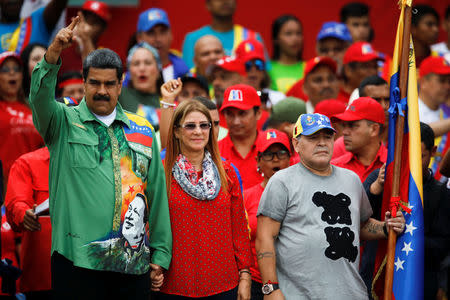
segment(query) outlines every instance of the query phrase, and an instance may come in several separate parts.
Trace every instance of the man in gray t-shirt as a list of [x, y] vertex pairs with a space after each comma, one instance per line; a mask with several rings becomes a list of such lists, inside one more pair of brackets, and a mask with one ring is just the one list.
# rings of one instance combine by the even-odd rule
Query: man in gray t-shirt
[[354, 172], [330, 165], [334, 139], [334, 131], [327, 117], [319, 114], [305, 114], [300, 116], [294, 128], [293, 141], [295, 149], [300, 154], [301, 162], [277, 173], [271, 178], [262, 196], [259, 206], [256, 245], [257, 256], [263, 282], [263, 293], [267, 294], [266, 299], [333, 299], [368, 299], [365, 285], [358, 273], [359, 257], [359, 239], [385, 239], [385, 230], [392, 227], [397, 234], [404, 231], [404, 218], [400, 211], [395, 219], [387, 215], [386, 222], [371, 219], [372, 209], [358, 176]]

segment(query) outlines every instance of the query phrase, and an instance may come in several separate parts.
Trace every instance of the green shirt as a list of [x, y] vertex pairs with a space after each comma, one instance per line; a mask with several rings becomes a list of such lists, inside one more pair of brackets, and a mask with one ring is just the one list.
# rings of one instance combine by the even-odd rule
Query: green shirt
[[294, 83], [303, 78], [304, 68], [304, 63], [303, 61], [290, 65], [281, 64], [275, 61], [271, 61], [271, 68], [269, 71], [269, 75], [271, 79], [271, 89], [279, 91], [285, 94], [291, 88]]
[[164, 173], [157, 142], [153, 139], [154, 131], [149, 122], [144, 118], [125, 112], [119, 103], [116, 107], [116, 116], [114, 122], [108, 127], [97, 119], [89, 110], [84, 99], [77, 107], [68, 107], [54, 100], [57, 73], [61, 64], [48, 64], [44, 58], [34, 69], [31, 82], [30, 101], [35, 126], [45, 141], [50, 151], [49, 184], [50, 212], [52, 227], [52, 253], [56, 251], [73, 262], [75, 266], [90, 269], [112, 271], [130, 274], [142, 274], [148, 271], [150, 262], [168, 269], [171, 260], [172, 238]]

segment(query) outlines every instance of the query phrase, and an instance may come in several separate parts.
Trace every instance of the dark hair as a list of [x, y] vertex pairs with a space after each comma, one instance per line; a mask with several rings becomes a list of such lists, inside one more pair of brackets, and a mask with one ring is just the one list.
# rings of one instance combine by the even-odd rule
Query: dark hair
[[31, 77], [29, 73], [28, 72], [29, 61], [31, 53], [36, 47], [40, 47], [46, 50], [48, 48], [42, 44], [38, 43], [32, 43], [27, 45], [21, 53], [20, 56], [21, 60], [23, 64], [23, 81], [22, 85], [24, 90], [25, 95], [29, 96], [30, 89]]
[[94, 50], [86, 57], [83, 63], [83, 77], [86, 81], [90, 68], [109, 69], [116, 69], [117, 73], [117, 77], [120, 82], [123, 74], [123, 67], [122, 62], [118, 54], [111, 50], [106, 48]]
[[435, 135], [432, 129], [428, 124], [421, 122], [420, 121], [421, 140], [422, 143], [424, 143], [426, 149], [430, 151], [433, 147], [434, 145]]
[[366, 4], [358, 2], [353, 2], [345, 5], [341, 8], [340, 13], [340, 20], [342, 23], [346, 23], [347, 19], [350, 17], [359, 17], [368, 16], [369, 14], [369, 8]]
[[360, 97], [364, 97], [367, 96], [364, 91], [364, 88], [369, 85], [373, 85], [377, 86], [386, 85], [388, 84], [386, 80], [377, 75], [373, 75], [373, 76], [366, 77], [361, 83], [358, 89]]
[[448, 6], [447, 7], [445, 13], [445, 19], [446, 19], [450, 18], [450, 5]]
[[201, 96], [196, 96], [191, 99], [197, 101], [203, 104], [209, 110], [217, 110], [217, 105], [211, 100], [205, 97]]
[[60, 89], [59, 84], [67, 80], [72, 79], [81, 79], [83, 78], [81, 72], [79, 71], [66, 71], [68, 72], [64, 72], [58, 79], [58, 81], [56, 91], [56, 95], [57, 97], [61, 97], [62, 96], [63, 88], [61, 88]]
[[[280, 16], [272, 22], [272, 32], [273, 50], [273, 54], [272, 59], [277, 61], [280, 57], [280, 48], [277, 41], [278, 40], [278, 36], [280, 32], [283, 25], [289, 21], [295, 21], [299, 23], [301, 27], [303, 27], [301, 22], [300, 21], [296, 16], [288, 14]], [[303, 49], [298, 53], [297, 57], [298, 61], [302, 59], [302, 53]]]
[[422, 4], [417, 4], [419, 5], [414, 5], [412, 9], [412, 17], [411, 22], [413, 26], [417, 26], [421, 19], [426, 15], [430, 14], [434, 16], [437, 20], [439, 24], [439, 16], [436, 10], [432, 7], [428, 5]]

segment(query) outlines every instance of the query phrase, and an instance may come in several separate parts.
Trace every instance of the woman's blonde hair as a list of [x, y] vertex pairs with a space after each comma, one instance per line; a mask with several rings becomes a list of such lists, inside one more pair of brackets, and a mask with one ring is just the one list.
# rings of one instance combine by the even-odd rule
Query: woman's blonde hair
[[189, 113], [194, 112], [199, 112], [206, 116], [211, 125], [211, 129], [209, 131], [209, 135], [208, 142], [205, 148], [209, 151], [214, 162], [218, 169], [219, 174], [223, 191], [227, 192], [228, 188], [228, 177], [222, 164], [222, 160], [219, 152], [217, 140], [214, 134], [214, 127], [209, 110], [203, 104], [198, 101], [189, 100], [181, 102], [175, 110], [171, 120], [169, 129], [165, 161], [165, 170], [167, 190], [168, 196], [170, 196], [170, 192], [172, 179], [172, 169], [176, 161], [178, 156], [181, 152], [180, 140], [175, 135], [175, 131], [179, 129], [182, 122]]

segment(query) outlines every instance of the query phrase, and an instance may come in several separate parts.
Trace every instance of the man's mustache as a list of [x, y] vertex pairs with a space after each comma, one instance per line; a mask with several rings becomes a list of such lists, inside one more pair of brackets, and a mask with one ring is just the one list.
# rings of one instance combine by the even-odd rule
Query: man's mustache
[[97, 101], [101, 100], [110, 101], [110, 97], [108, 95], [96, 94], [93, 96], [93, 100]]

